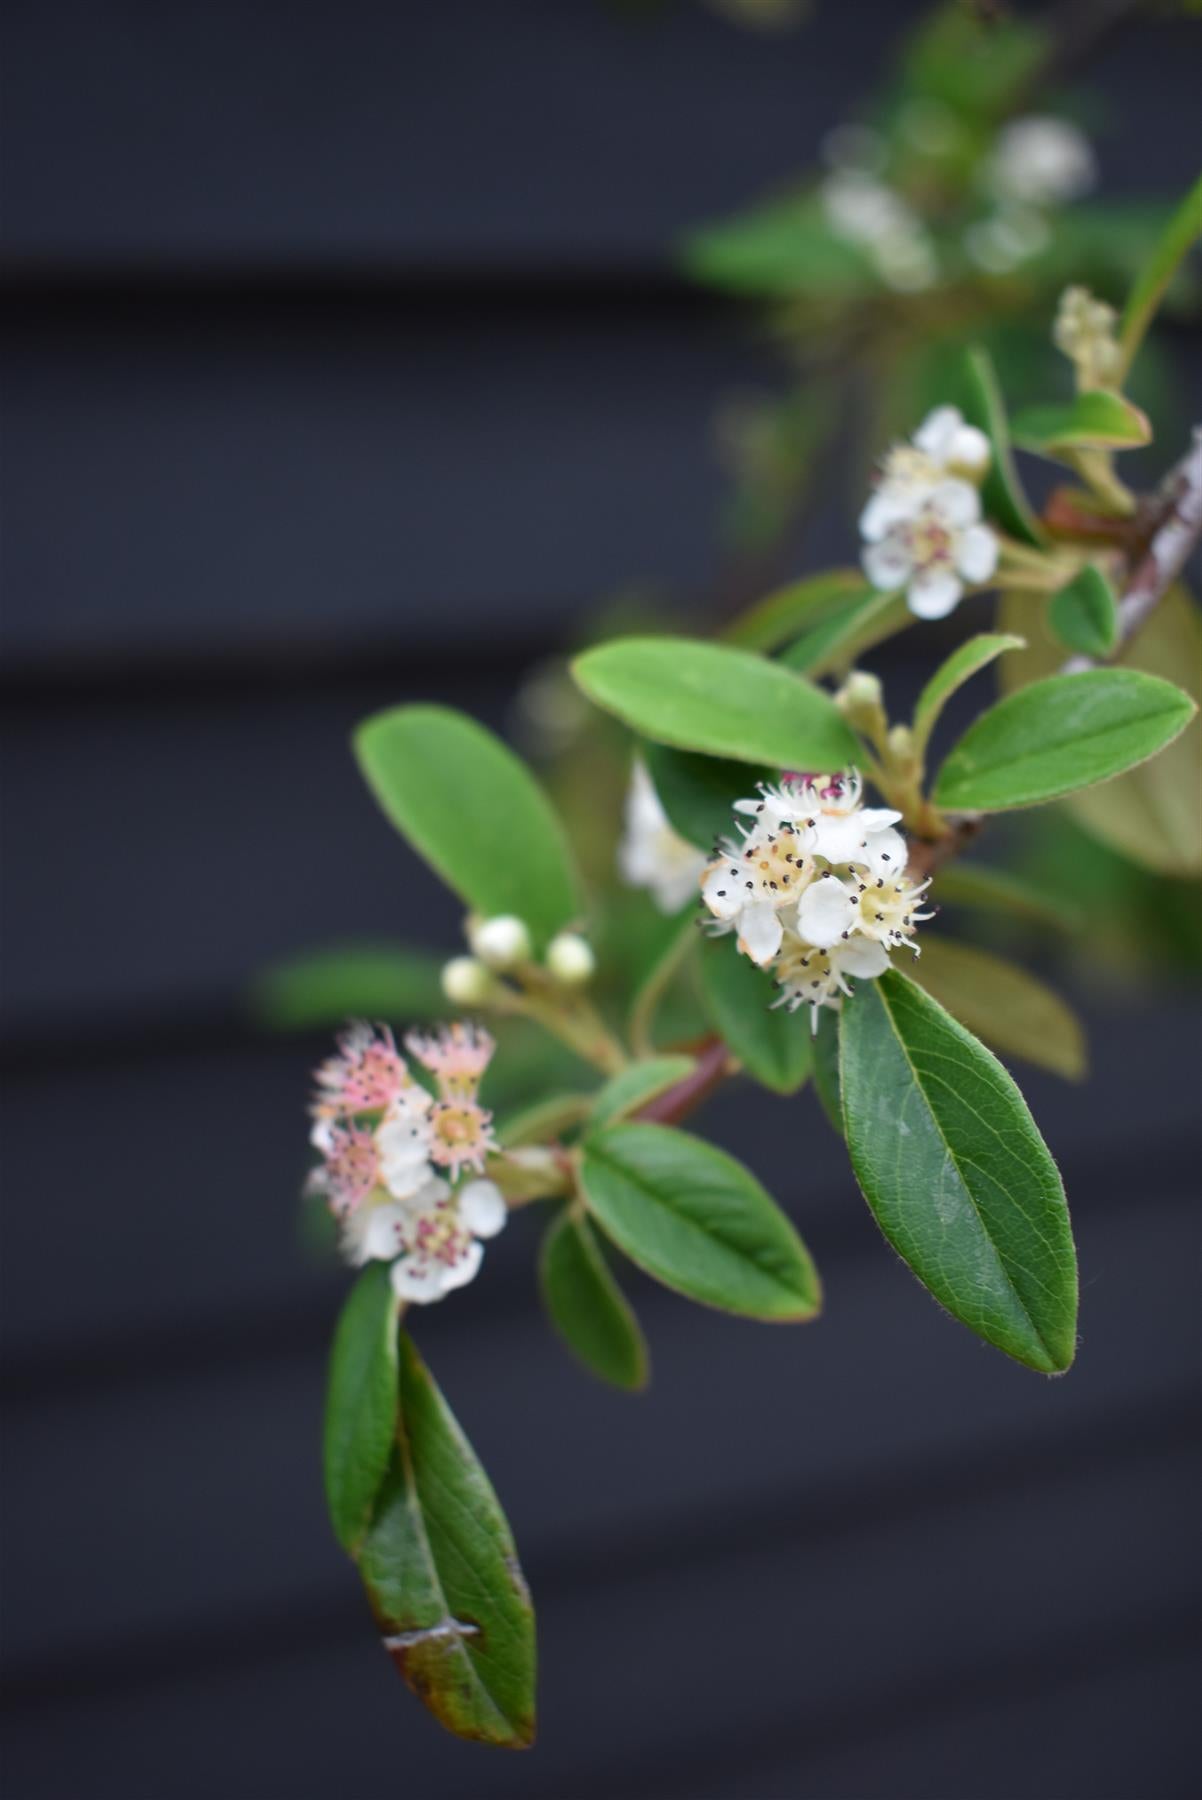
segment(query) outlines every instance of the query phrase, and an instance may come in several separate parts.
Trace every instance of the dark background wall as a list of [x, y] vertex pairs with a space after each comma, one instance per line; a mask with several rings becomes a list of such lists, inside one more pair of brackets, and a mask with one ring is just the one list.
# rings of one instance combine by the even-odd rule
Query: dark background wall
[[[1197, 1423], [1194, 1035], [1188, 995], [1089, 991], [1096, 1077], [1084, 1091], [1033, 1076], [1030, 1099], [1065, 1170], [1083, 1258], [1083, 1344], [1075, 1372], [1051, 1384], [1006, 1363], [941, 1316], [880, 1243], [817, 1112], [734, 1094], [714, 1108], [713, 1131], [773, 1179], [826, 1274], [830, 1310], [815, 1329], [786, 1335], [705, 1314], [648, 1285], [636, 1287], [657, 1362], [654, 1390], [635, 1402], [600, 1392], [569, 1366], [536, 1310], [530, 1220], [515, 1223], [467, 1299], [421, 1319], [423, 1345], [505, 1500], [542, 1610], [542, 1739], [529, 1758], [491, 1756], [443, 1737], [397, 1684], [322, 1515], [317, 1442], [324, 1349], [343, 1282], [303, 1258], [294, 1227], [306, 1070], [318, 1046], [258, 1035], [241, 1009], [248, 977], [280, 953], [363, 932], [452, 944], [457, 920], [376, 815], [344, 751], [349, 725], [378, 703], [430, 694], [496, 719], [529, 656], [566, 641], [599, 593], [638, 578], [700, 592], [713, 576], [720, 481], [708, 443], [716, 399], [773, 372], [749, 322], [681, 286], [666, 255], [673, 234], [795, 169], [883, 65], [909, 6], [820, 4], [810, 28], [782, 41], [739, 32], [684, 1], [644, 16], [584, 0], [234, 5], [11, 0], [5, 22], [5, 789], [4, 1778], [13, 1800], [497, 1796], [541, 1800], [1005, 1800], [1184, 1796], [1196, 1771]], [[1114, 115], [1102, 163], [1111, 192], [1183, 187], [1196, 153], [1197, 38], [1163, 24], [1128, 32], [1095, 68]], [[832, 512], [812, 554], [847, 556], [851, 517]]]

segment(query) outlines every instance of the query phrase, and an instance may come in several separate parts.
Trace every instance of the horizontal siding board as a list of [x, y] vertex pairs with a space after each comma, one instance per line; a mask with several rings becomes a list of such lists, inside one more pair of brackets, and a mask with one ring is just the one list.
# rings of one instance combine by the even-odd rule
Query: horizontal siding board
[[[1086, 1463], [1100, 1481], [1110, 1468], [1166, 1454], [1187, 1430], [1194, 1228], [1186, 1203], [1147, 1196], [1137, 1238], [1120, 1212], [1081, 1222], [1087, 1304], [1080, 1364], [1066, 1380], [1045, 1382], [984, 1349], [931, 1305], [860, 1213], [842, 1251], [825, 1256], [821, 1230], [810, 1233], [826, 1275], [831, 1309], [819, 1324], [783, 1334], [708, 1313], [635, 1280], [629, 1284], [651, 1339], [655, 1377], [648, 1395], [632, 1400], [591, 1384], [565, 1356], [541, 1318], [528, 1269], [534, 1222], [522, 1222], [488, 1254], [503, 1266], [513, 1303], [490, 1309], [486, 1275], [467, 1304], [416, 1321], [423, 1348], [504, 1499], [524, 1554], [557, 1570], [601, 1564], [638, 1583], [709, 1559], [708, 1537], [732, 1520], [736, 1538], [713, 1546], [717, 1558], [752, 1540], [790, 1540], [794, 1514], [810, 1536], [887, 1533], [889, 1517], [972, 1507], [999, 1482], [1040, 1487], [1058, 1467]], [[323, 1375], [320, 1340], [301, 1351], [192, 1366], [158, 1382], [152, 1365], [107, 1388], [30, 1397], [7, 1411], [6, 1658], [60, 1661], [62, 1618], [73, 1614], [71, 1656], [99, 1655], [104, 1645], [215, 1628], [325, 1602], [338, 1591], [340, 1561], [322, 1515], [317, 1440]], [[1179, 1577], [1188, 1539], [1179, 1530], [1159, 1547]], [[202, 1216], [177, 1234], [180, 1256], [214, 1224]], [[55, 1553], [30, 1557], [28, 1534]], [[228, 1258], [237, 1255], [237, 1237], [221, 1237]]]

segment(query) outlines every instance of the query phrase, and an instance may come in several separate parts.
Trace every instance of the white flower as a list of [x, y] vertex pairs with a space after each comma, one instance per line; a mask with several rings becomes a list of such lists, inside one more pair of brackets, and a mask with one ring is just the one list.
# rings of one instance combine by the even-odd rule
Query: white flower
[[928, 457], [938, 470], [954, 474], [970, 475], [979, 478], [987, 471], [991, 457], [991, 447], [987, 435], [978, 428], [965, 422], [959, 408], [943, 404], [932, 411], [913, 435], [912, 441], [915, 448]]
[[659, 910], [666, 914], [679, 911], [693, 895], [706, 857], [672, 828], [644, 763], [638, 759], [632, 765], [630, 783], [625, 804], [625, 827], [618, 851], [619, 870], [627, 884], [649, 890]]
[[532, 952], [530, 933], [524, 921], [514, 915], [500, 915], [485, 919], [470, 918], [468, 922], [467, 934], [470, 947], [475, 956], [490, 969], [500, 972], [507, 971], [530, 959]]
[[1076, 126], [1054, 116], [1030, 115], [1008, 123], [999, 135], [988, 171], [995, 191], [1008, 199], [1036, 207], [1052, 206], [1080, 198], [1092, 188], [1096, 179], [1096, 163], [1090, 142]]
[[901, 196], [866, 169], [841, 165], [819, 185], [818, 194], [829, 224], [838, 235], [867, 249], [884, 281], [899, 292], [919, 291], [932, 285], [938, 276], [938, 264], [933, 245], [918, 215]]
[[[492, 1237], [503, 1228], [509, 1215], [501, 1192], [491, 1181], [475, 1180], [467, 1182], [452, 1202], [443, 1195], [426, 1206], [397, 1209], [405, 1215], [398, 1233], [398, 1244], [403, 1253], [393, 1265], [390, 1278], [397, 1296], [410, 1303], [430, 1304], [475, 1278], [483, 1258], [482, 1238]], [[446, 1183], [430, 1184], [445, 1188]]]
[[887, 520], [881, 511], [861, 522], [867, 545], [861, 561], [872, 585], [886, 591], [906, 588], [908, 606], [918, 617], [930, 619], [946, 616], [959, 603], [966, 582], [981, 583], [992, 577], [998, 560], [998, 542], [992, 530], [982, 522], [979, 495], [970, 484], [954, 478], [939, 482], [909, 511]]
[[381, 1182], [395, 1199], [405, 1199], [419, 1191], [428, 1174], [432, 1140], [432, 1099], [425, 1089], [414, 1083], [393, 1101], [376, 1131], [375, 1140]]
[[789, 934], [773, 972], [781, 995], [772, 1005], [794, 1011], [802, 1005], [811, 1006], [811, 1029], [816, 1032], [820, 1008], [826, 1006], [838, 1009], [844, 996], [853, 993], [848, 978], [875, 979], [889, 967], [888, 955], [879, 944], [854, 936], [826, 949], [813, 946], [794, 934]]
[[781, 912], [791, 908], [811, 876], [813, 866], [806, 854], [806, 844], [813, 839], [813, 829], [796, 820], [797, 805], [785, 788], [764, 790], [762, 800], [738, 802], [735, 810], [760, 814], [756, 827], [747, 829], [741, 845], [729, 838], [721, 842], [720, 853], [709, 866], [702, 885], [702, 900], [718, 924], [737, 933], [739, 951], [763, 967], [778, 951], [782, 933]]
[[969, 258], [987, 273], [1001, 275], [1008, 273], [1044, 249], [1051, 240], [1051, 232], [1043, 216], [1029, 208], [1007, 205], [990, 217], [973, 222], [964, 233], [964, 245]]

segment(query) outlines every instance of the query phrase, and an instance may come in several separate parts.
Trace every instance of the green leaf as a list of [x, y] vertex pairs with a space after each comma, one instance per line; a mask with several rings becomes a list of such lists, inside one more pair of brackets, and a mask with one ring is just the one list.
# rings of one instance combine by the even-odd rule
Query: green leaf
[[650, 637], [619, 639], [582, 654], [572, 665], [577, 682], [591, 699], [651, 740], [708, 755], [781, 768], [834, 769], [855, 761], [857, 742], [829, 696], [776, 664], [748, 652], [695, 640]]
[[830, 1008], [822, 1008], [813, 1044], [813, 1068], [814, 1088], [828, 1121], [839, 1136], [843, 1137], [843, 1127], [839, 1070], [838, 1014]]
[[1058, 995], [1022, 968], [975, 947], [951, 939], [926, 936], [922, 954], [911, 970], [912, 979], [998, 1054], [1020, 1056], [1029, 1062], [1072, 1080], [1083, 1079], [1088, 1065], [1084, 1033], [1074, 1013]]
[[765, 767], [749, 769], [747, 763], [702, 756], [656, 744], [646, 744], [643, 751], [652, 782], [672, 826], [684, 839], [709, 853], [716, 837], [732, 832], [734, 800], [753, 795], [757, 781], [771, 779], [772, 771]]
[[687, 1055], [668, 1055], [635, 1062], [609, 1079], [596, 1094], [591, 1111], [591, 1129], [626, 1116], [689, 1075], [694, 1067], [694, 1058]]
[[980, 1336], [1024, 1364], [1045, 1372], [1063, 1371], [1074, 1359], [1077, 1298], [1076, 1262], [1061, 1179], [1018, 1088], [995, 1057], [914, 983], [892, 970], [876, 981], [861, 984], [841, 1013], [840, 1066], [845, 1132], [856, 1178], [884, 1235], [939, 1302]]
[[499, 1122], [497, 1131], [502, 1144], [506, 1149], [548, 1142], [579, 1124], [589, 1115], [593, 1102], [589, 1093], [564, 1093], [523, 1107]]
[[1106, 659], [1114, 649], [1118, 632], [1118, 619], [1115, 598], [1108, 581], [1094, 565], [1087, 565], [1052, 597], [1049, 609], [1050, 624], [1061, 642], [1074, 651], [1096, 659]]
[[1025, 639], [1007, 634], [982, 633], [966, 640], [944, 662], [925, 685], [916, 704], [912, 726], [915, 751], [921, 756], [924, 752], [932, 731], [949, 698], [974, 675], [1006, 651], [1025, 647]]
[[1061, 895], [1048, 893], [1026, 880], [994, 866], [957, 861], [942, 868], [938, 876], [938, 899], [940, 903], [1007, 914], [1069, 932], [1080, 928], [1083, 916], [1080, 908], [1072, 905]]
[[1202, 179], [1201, 175], [1172, 216], [1156, 248], [1134, 286], [1123, 313], [1119, 336], [1121, 359], [1115, 385], [1121, 385], [1141, 344], [1165, 290], [1177, 268], [1191, 247], [1202, 235]]
[[777, 297], [804, 294], [832, 296], [864, 295], [879, 290], [880, 282], [866, 251], [832, 229], [813, 195], [796, 195], [760, 206], [743, 216], [708, 226], [687, 236], [682, 247], [682, 262], [687, 273], [706, 285], [735, 293]]
[[1014, 441], [1023, 448], [1045, 455], [1075, 449], [1124, 449], [1141, 447], [1152, 440], [1151, 424], [1144, 413], [1120, 395], [1104, 390], [1090, 390], [1079, 394], [1068, 403], [1043, 405], [1026, 409], [1013, 420]]
[[845, 668], [876, 645], [916, 622], [903, 596], [871, 589], [844, 603], [839, 611], [805, 633], [782, 651], [779, 660], [787, 667], [814, 677]]
[[[1075, 818], [1096, 838], [1142, 866], [1173, 876], [1188, 876], [1202, 871], [1202, 720], [1197, 717], [1159, 756], [1099, 788], [1072, 795], [1067, 803]], [[1167, 592], [1143, 626], [1118, 652], [1115, 663], [1179, 683], [1197, 702], [1202, 699], [1202, 627], [1197, 608], [1180, 584]], [[1002, 663], [1002, 685], [1028, 683], [1057, 666], [1063, 654], [1057, 642], [1037, 626], [1032, 626], [1030, 648]], [[1030, 605], [1026, 597], [1002, 596], [1002, 617], [1018, 619]]]
[[609, 1269], [587, 1219], [575, 1217], [570, 1208], [564, 1208], [550, 1226], [542, 1242], [539, 1269], [541, 1291], [550, 1319], [566, 1345], [593, 1374], [617, 1387], [634, 1391], [644, 1388], [649, 1380], [649, 1358], [646, 1344], [636, 1318]]
[[666, 922], [670, 928], [657, 955], [639, 983], [631, 1000], [629, 1020], [629, 1033], [632, 1044], [640, 1054], [652, 1055], [651, 1046], [656, 1015], [669, 989], [685, 965], [699, 937], [695, 910], [689, 907], [680, 915]]
[[736, 950], [733, 939], [723, 937], [706, 941], [701, 954], [702, 981], [707, 1005], [714, 1026], [749, 1074], [774, 1092], [791, 1095], [803, 1085], [811, 1069], [811, 1037], [808, 1008], [792, 1012], [771, 1006], [777, 995], [771, 977]]
[[408, 1336], [400, 1344], [400, 1397], [395, 1452], [371, 1528], [360, 1553], [359, 1566], [387, 1648], [404, 1679], [441, 1724], [458, 1736], [510, 1748], [526, 1748], [534, 1738], [535, 1629], [532, 1606], [509, 1528], [486, 1475]]
[[803, 629], [808, 629], [843, 611], [848, 601], [864, 597], [866, 589], [863, 573], [859, 569], [839, 568], [804, 578], [771, 593], [733, 621], [723, 635], [728, 642], [747, 649], [770, 652], [793, 637]]
[[983, 348], [977, 347], [966, 352], [958, 383], [959, 399], [965, 418], [985, 432], [991, 441], [992, 455], [989, 471], [982, 485], [982, 501], [985, 514], [1020, 542], [1038, 546], [1043, 543], [1043, 535], [1014, 469], [1005, 410], [991, 359]]
[[540, 945], [577, 915], [580, 906], [566, 838], [550, 803], [524, 764], [499, 739], [468, 717], [440, 706], [414, 705], [386, 711], [366, 720], [355, 733], [355, 749], [363, 774], [386, 815], [439, 874], [471, 907], [483, 914], [515, 914], [525, 920]]
[[701, 1303], [765, 1321], [798, 1321], [814, 1317], [822, 1303], [820, 1285], [810, 1257], [792, 1225], [749, 1171], [729, 1155], [683, 1132], [656, 1124], [613, 1124], [584, 1139], [581, 1170], [585, 1204], [606, 1233], [632, 1261], [666, 1285]]
[[397, 1353], [398, 1302], [386, 1266], [377, 1262], [361, 1273], [344, 1305], [335, 1334], [330, 1365], [324, 1424], [324, 1473], [327, 1502], [334, 1532], [343, 1547], [353, 1554], [365, 1532], [392, 1454], [398, 1390]]
[[403, 1022], [439, 1017], [446, 1009], [441, 983], [441, 962], [427, 954], [398, 946], [359, 945], [305, 953], [272, 966], [260, 974], [251, 989], [250, 1004], [255, 1018], [269, 1029], [290, 1031], [335, 1026], [352, 1017]]
[[1052, 677], [1019, 690], [981, 715], [954, 747], [940, 770], [933, 797], [939, 806], [959, 811], [997, 811], [1038, 804], [1108, 779], [1154, 755], [1182, 731], [1196, 711], [1193, 701], [1174, 684], [1130, 670], [1106, 668]]

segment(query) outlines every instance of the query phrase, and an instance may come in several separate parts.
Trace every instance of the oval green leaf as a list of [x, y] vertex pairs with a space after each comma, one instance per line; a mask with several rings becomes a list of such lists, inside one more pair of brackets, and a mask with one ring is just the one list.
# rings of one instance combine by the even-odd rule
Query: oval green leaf
[[633, 1063], [609, 1079], [596, 1094], [591, 1108], [591, 1125], [595, 1127], [628, 1115], [690, 1074], [695, 1065], [692, 1056], [679, 1054], [650, 1058]]
[[359, 945], [305, 953], [272, 966], [257, 977], [249, 1001], [257, 1020], [273, 1030], [300, 1030], [335, 1026], [352, 1017], [385, 1020], [399, 1023], [438, 1017], [445, 1011], [446, 1002], [441, 983], [441, 961], [427, 953], [398, 946]]
[[729, 1155], [684, 1132], [654, 1124], [612, 1124], [585, 1139], [581, 1164], [582, 1188], [588, 1209], [604, 1231], [631, 1260], [665, 1285], [703, 1304], [764, 1321], [800, 1321], [814, 1317], [821, 1305], [821, 1285], [808, 1253], [792, 1225], [752, 1174]]
[[326, 1497], [334, 1533], [344, 1548], [353, 1553], [364, 1535], [392, 1454], [398, 1391], [397, 1331], [399, 1307], [385, 1264], [374, 1264], [359, 1276], [344, 1305], [335, 1334], [329, 1372], [325, 1413], [323, 1455]]
[[1030, 407], [1015, 417], [1012, 428], [1015, 442], [1024, 448], [1043, 455], [1074, 449], [1125, 449], [1142, 447], [1151, 441], [1152, 433], [1149, 419], [1140, 409], [1118, 394], [1099, 389], [1079, 393], [1071, 402]]
[[1120, 328], [1120, 364], [1115, 385], [1122, 385], [1164, 293], [1178, 266], [1194, 243], [1202, 236], [1202, 176], [1200, 176], [1169, 219], [1162, 235], [1133, 288], [1124, 311]]
[[1108, 668], [1051, 677], [1014, 692], [979, 717], [952, 750], [937, 776], [935, 803], [950, 810], [991, 812], [1039, 804], [1107, 780], [1153, 756], [1183, 730], [1196, 711], [1193, 701], [1172, 683], [1131, 670]]
[[849, 601], [863, 597], [867, 586], [860, 569], [842, 568], [827, 571], [799, 580], [771, 593], [733, 621], [723, 635], [728, 642], [747, 649], [768, 652], [844, 609]]
[[648, 742], [643, 752], [655, 790], [674, 830], [687, 841], [709, 853], [717, 837], [730, 834], [733, 826], [733, 802], [753, 794], [758, 780], [770, 780], [773, 772], [765, 767], [749, 768], [747, 763], [699, 755]]
[[1100, 570], [1088, 564], [1052, 597], [1049, 608], [1049, 621], [1059, 640], [1071, 650], [1095, 659], [1106, 659], [1115, 647], [1118, 630], [1117, 606], [1112, 589]]
[[991, 865], [957, 862], [942, 867], [938, 876], [938, 898], [941, 905], [946, 903], [971, 909], [1005, 914], [1069, 932], [1079, 929], [1083, 919], [1083, 912], [1061, 895], [1048, 892], [1021, 877]]
[[814, 677], [844, 669], [874, 646], [917, 622], [903, 595], [869, 589], [843, 603], [839, 610], [792, 642], [781, 652], [779, 660], [787, 667]]
[[745, 651], [688, 638], [623, 638], [584, 653], [572, 666], [580, 688], [594, 701], [652, 741], [708, 755], [783, 768], [822, 770], [839, 768], [855, 761], [858, 743], [829, 696], [777, 664]]
[[953, 651], [924, 686], [916, 704], [913, 720], [914, 748], [919, 755], [924, 753], [932, 731], [949, 698], [974, 675], [1006, 651], [1025, 647], [1026, 639], [1008, 634], [983, 633], [970, 638]]
[[1084, 1077], [1088, 1065], [1084, 1030], [1065, 1001], [1024, 969], [979, 948], [945, 938], [928, 938], [910, 973], [913, 980], [996, 1052], [1020, 1057], [1033, 1064], [1075, 1081]]
[[981, 488], [984, 513], [1021, 542], [1038, 546], [1044, 542], [1043, 534], [1014, 468], [1005, 409], [991, 358], [983, 348], [977, 346], [966, 353], [957, 385], [964, 417], [988, 435], [992, 450], [991, 464]]
[[541, 1291], [549, 1317], [567, 1347], [589, 1370], [603, 1380], [628, 1391], [644, 1389], [649, 1378], [649, 1358], [644, 1338], [633, 1312], [614, 1279], [589, 1224], [566, 1208], [551, 1224], [542, 1242], [539, 1269]]
[[845, 1133], [856, 1178], [883, 1233], [924, 1285], [953, 1316], [1016, 1360], [1045, 1373], [1068, 1368], [1075, 1352], [1077, 1270], [1068, 1214], [1059, 1174], [1015, 1083], [993, 1055], [914, 983], [893, 970], [874, 982], [862, 983], [840, 1015], [840, 1070]]
[[525, 920], [539, 946], [577, 915], [580, 905], [566, 837], [548, 799], [522, 761], [489, 731], [463, 714], [437, 706], [415, 705], [390, 710], [369, 718], [355, 732], [354, 747], [363, 774], [386, 815], [433, 868], [472, 908], [483, 914], [516, 914]]
[[534, 1739], [535, 1632], [533, 1611], [508, 1524], [484, 1471], [408, 1336], [401, 1336], [400, 1395], [395, 1451], [373, 1521], [359, 1556], [359, 1567], [388, 1651], [405, 1680], [441, 1724], [458, 1736], [510, 1748], [526, 1748]]
[[818, 1026], [812, 1045], [814, 1089], [829, 1123], [839, 1136], [843, 1137], [843, 1127], [839, 1072], [838, 1016], [832, 1009], [823, 1008], [820, 1013]]
[[712, 1023], [749, 1074], [772, 1091], [787, 1095], [799, 1091], [811, 1071], [811, 1043], [809, 1008], [792, 1012], [771, 1006], [777, 995], [770, 976], [738, 952], [731, 937], [707, 940], [701, 954], [702, 985]]

